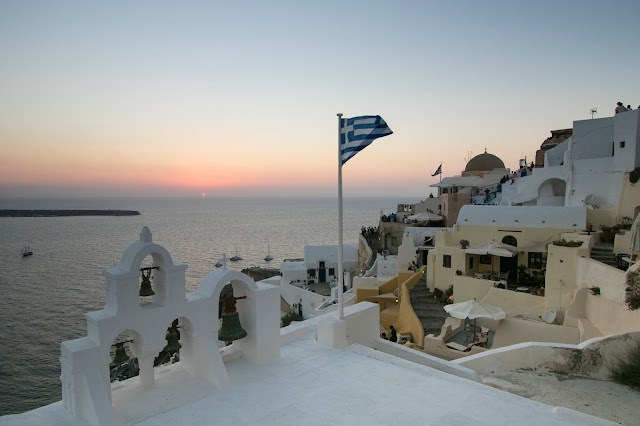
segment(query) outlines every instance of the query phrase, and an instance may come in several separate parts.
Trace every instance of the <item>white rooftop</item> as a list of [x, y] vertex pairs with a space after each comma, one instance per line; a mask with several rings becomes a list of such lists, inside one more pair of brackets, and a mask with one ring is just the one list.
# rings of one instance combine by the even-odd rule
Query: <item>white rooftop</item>
[[537, 206], [489, 206], [465, 205], [460, 210], [456, 224], [470, 226], [488, 226], [542, 228], [552, 228], [586, 230], [586, 207]]
[[[188, 377], [174, 365], [158, 373], [157, 389], [142, 392], [133, 386], [131, 391], [137, 399], [132, 415], [119, 413], [124, 424], [159, 425], [245, 424], [266, 425], [344, 425], [365, 424], [380, 425], [403, 424], [464, 424], [485, 425], [506, 424], [530, 425], [549, 424], [560, 425], [611, 424], [604, 420], [560, 407], [553, 407], [387, 354], [358, 344], [351, 345], [345, 350], [332, 349], [315, 342], [315, 327], [308, 327], [304, 322], [291, 326], [302, 330], [300, 336], [282, 345], [280, 358], [261, 364], [241, 358], [225, 362], [231, 381], [230, 385], [220, 390], [207, 390], [207, 384], [200, 378]], [[75, 425], [84, 424], [74, 420], [59, 402], [23, 414], [1, 417], [0, 423], [4, 425]], [[202, 399], [174, 408], [180, 401], [194, 396]], [[127, 393], [123, 391], [115, 402], [126, 403]]]
[[[323, 246], [304, 246], [304, 257], [305, 265], [309, 266], [318, 264], [319, 261], [324, 261], [328, 264], [337, 264], [338, 260], [338, 245], [327, 245]], [[357, 248], [358, 249], [357, 244], [343, 244], [343, 259], [345, 263], [350, 263], [357, 262], [358, 258]]]

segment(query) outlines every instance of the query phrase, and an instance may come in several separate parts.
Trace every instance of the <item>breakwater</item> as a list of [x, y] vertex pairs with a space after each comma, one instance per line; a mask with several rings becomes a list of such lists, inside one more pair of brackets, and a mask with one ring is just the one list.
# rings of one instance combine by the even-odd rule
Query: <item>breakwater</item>
[[133, 216], [140, 215], [140, 212], [132, 210], [0, 210], [0, 217], [58, 217], [81, 216]]

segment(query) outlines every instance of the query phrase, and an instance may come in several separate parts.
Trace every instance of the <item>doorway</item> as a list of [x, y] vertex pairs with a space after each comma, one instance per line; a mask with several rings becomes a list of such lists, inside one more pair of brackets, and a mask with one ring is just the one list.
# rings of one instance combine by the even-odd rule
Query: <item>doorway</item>
[[326, 266], [324, 261], [320, 261], [319, 264], [319, 282], [326, 282]]

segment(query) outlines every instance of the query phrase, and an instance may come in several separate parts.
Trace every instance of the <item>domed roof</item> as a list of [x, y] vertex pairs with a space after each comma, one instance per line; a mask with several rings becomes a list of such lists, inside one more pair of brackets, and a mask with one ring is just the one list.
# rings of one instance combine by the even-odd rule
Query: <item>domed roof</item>
[[502, 160], [496, 156], [488, 153], [487, 153], [485, 149], [485, 152], [472, 158], [466, 165], [465, 172], [484, 171], [490, 171], [497, 168], [505, 168], [504, 164]]

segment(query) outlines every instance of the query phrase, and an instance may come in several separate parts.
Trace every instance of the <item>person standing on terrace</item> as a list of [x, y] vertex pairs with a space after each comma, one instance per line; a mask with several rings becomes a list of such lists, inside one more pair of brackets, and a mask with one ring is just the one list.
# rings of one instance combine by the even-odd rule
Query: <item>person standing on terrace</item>
[[622, 112], [626, 112], [627, 110], [622, 103], [623, 102], [617, 102], [617, 106], [615, 109], [615, 114], [621, 113]]

